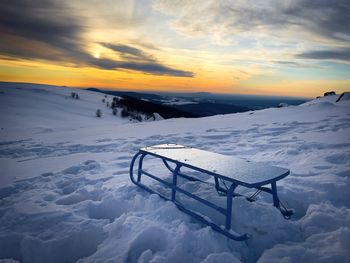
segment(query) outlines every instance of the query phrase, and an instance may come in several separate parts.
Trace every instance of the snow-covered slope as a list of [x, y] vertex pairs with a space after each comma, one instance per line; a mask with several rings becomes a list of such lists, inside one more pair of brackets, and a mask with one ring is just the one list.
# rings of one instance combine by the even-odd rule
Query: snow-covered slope
[[[145, 123], [126, 123], [110, 121], [114, 116], [99, 119], [93, 116], [97, 107], [101, 108], [101, 97], [88, 92], [80, 95], [80, 101], [72, 101], [64, 96], [67, 92], [64, 88], [34, 87], [29, 90], [0, 87], [1, 118], [0, 143], [1, 186], [0, 191], [0, 257], [30, 262], [166, 262], [348, 262], [350, 242], [350, 100], [336, 101], [338, 96], [331, 96], [306, 103], [302, 105], [197, 119], [174, 119]], [[285, 204], [295, 209], [296, 213], [291, 220], [285, 220], [277, 210], [271, 206], [269, 196], [261, 195], [259, 201], [251, 203], [242, 198], [234, 198], [232, 226], [238, 232], [248, 232], [252, 236], [247, 242], [235, 242], [200, 224], [181, 212], [170, 202], [166, 202], [141, 190], [130, 182], [128, 172], [130, 160], [139, 147], [162, 143], [178, 143], [225, 154], [285, 167], [291, 170], [291, 175], [279, 182], [280, 197]], [[211, 186], [182, 181], [185, 186], [224, 206], [224, 199], [218, 196]], [[223, 219], [210, 210], [201, 211], [220, 224]], [[165, 177], [170, 175], [154, 161], [150, 161], [149, 166], [157, 169]], [[36, 105], [38, 96], [45, 96], [45, 104]], [[10, 98], [15, 92], [17, 101]], [[240, 189], [244, 193], [248, 190]]]
[[[101, 100], [105, 98], [103, 94], [90, 91], [61, 87], [57, 87], [46, 85], [10, 84], [4, 83], [0, 83], [0, 89], [1, 101], [0, 110], [4, 128], [12, 128], [21, 129], [22, 127], [26, 129], [31, 128], [42, 129], [71, 129], [82, 128], [99, 125], [107, 125], [112, 122], [117, 122], [119, 123], [128, 122], [128, 120], [113, 116], [111, 109], [106, 106]], [[79, 94], [79, 100], [71, 98], [71, 91]], [[96, 116], [96, 109], [102, 110], [102, 118], [98, 119]], [[112, 101], [112, 97], [106, 99]], [[11, 88], [6, 87], [11, 85]]]

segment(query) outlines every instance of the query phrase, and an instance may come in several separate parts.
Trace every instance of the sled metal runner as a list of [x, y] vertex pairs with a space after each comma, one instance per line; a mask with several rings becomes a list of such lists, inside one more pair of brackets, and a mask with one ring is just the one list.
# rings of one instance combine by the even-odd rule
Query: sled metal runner
[[[293, 210], [286, 209], [281, 203], [278, 196], [276, 182], [290, 174], [288, 169], [272, 166], [265, 164], [246, 161], [238, 158], [233, 157], [175, 144], [163, 144], [140, 149], [132, 159], [130, 167], [130, 177], [132, 182], [148, 192], [157, 194], [167, 200], [174, 202], [179, 209], [231, 239], [238, 241], [243, 241], [248, 239], [248, 234], [238, 234], [231, 230], [232, 206], [233, 197], [242, 195], [235, 193], [236, 188], [240, 186], [257, 189], [257, 193], [262, 191], [272, 195], [273, 204], [287, 219], [293, 214]], [[203, 183], [208, 183], [208, 181], [203, 181], [198, 178], [180, 172], [182, 167], [197, 171], [214, 177], [214, 186], [219, 195], [226, 195], [226, 208], [221, 207], [190, 192], [177, 185], [178, 176], [191, 181], [199, 181]], [[177, 192], [185, 195], [205, 205], [214, 209], [225, 216], [225, 227], [221, 227], [192, 210], [187, 208], [175, 198]], [[158, 177], [143, 169], [143, 162], [147, 155], [161, 159], [166, 167], [172, 174], [172, 178], [171, 182], [166, 181]], [[171, 189], [171, 198], [153, 190], [141, 182], [142, 175], [147, 176], [161, 183], [166, 187]], [[136, 177], [134, 174], [134, 166], [138, 159]], [[247, 200], [254, 201], [254, 198], [247, 197]], [[270, 184], [270, 188], [265, 186]]]

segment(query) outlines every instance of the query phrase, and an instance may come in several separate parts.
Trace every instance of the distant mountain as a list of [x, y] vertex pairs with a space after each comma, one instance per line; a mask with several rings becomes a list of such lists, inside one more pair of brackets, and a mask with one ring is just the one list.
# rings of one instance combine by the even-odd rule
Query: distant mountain
[[221, 114], [225, 114], [241, 112], [249, 111], [251, 109], [244, 107], [227, 104], [214, 103], [206, 102], [200, 102], [196, 104], [175, 105], [171, 107], [173, 107], [180, 110], [188, 112], [192, 112], [191, 113], [202, 117], [207, 116], [209, 116]]
[[299, 105], [305, 102], [310, 100], [310, 98], [290, 97], [273, 96], [255, 95], [233, 94], [219, 94], [204, 92], [189, 93], [159, 92], [155, 92], [155, 94], [163, 96], [190, 99], [203, 102], [209, 102], [219, 104], [227, 104], [231, 105], [240, 106], [251, 109], [260, 109], [272, 107], [277, 107], [280, 103], [284, 103], [290, 105]]
[[120, 99], [120, 103], [132, 110], [138, 111], [146, 114], [150, 114], [157, 113], [166, 119], [172, 118], [185, 117], [193, 118], [194, 117], [200, 117], [200, 115], [195, 114], [191, 112], [185, 111], [170, 107], [155, 103], [143, 100], [129, 96], [125, 95], [123, 95], [121, 101]]
[[126, 91], [119, 91], [103, 90], [95, 88], [87, 88], [87, 90], [93, 91], [116, 96], [128, 96], [141, 99], [142, 99], [161, 100], [163, 97], [162, 95], [147, 93], [134, 92]]
[[107, 91], [94, 88], [90, 88], [87, 90], [123, 97], [131, 104], [129, 106], [133, 109], [147, 113], [151, 111], [159, 113], [163, 118], [186, 117], [202, 117], [220, 114], [225, 114], [249, 111], [251, 108], [231, 104], [224, 102], [224, 103], [209, 99], [212, 94], [205, 92], [191, 93], [192, 96], [185, 97], [180, 94], [177, 96], [172, 93], [163, 93], [155, 94], [134, 92], [122, 91]]

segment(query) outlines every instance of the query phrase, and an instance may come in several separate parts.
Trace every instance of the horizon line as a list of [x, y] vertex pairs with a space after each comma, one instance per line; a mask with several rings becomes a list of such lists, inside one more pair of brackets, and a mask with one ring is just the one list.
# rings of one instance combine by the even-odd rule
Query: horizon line
[[221, 92], [215, 93], [209, 92], [177, 91], [163, 91], [151, 90], [129, 89], [113, 87], [96, 87], [92, 86], [88, 87], [75, 86], [61, 85], [56, 85], [44, 83], [37, 83], [22, 81], [1, 81], [0, 79], [0, 83], [26, 84], [39, 85], [43, 85], [57, 87], [61, 87], [79, 89], [90, 89], [92, 88], [101, 90], [106, 91], [113, 91], [128, 92], [143, 93], [147, 93], [152, 94], [152, 92], [161, 93], [166, 93], [189, 94], [196, 94], [203, 93], [217, 95], [232, 95], [236, 96], [259, 97], [272, 97], [285, 98], [306, 99], [314, 99], [314, 97], [289, 96], [279, 95], [265, 95], [259, 94], [237, 93], [229, 93]]

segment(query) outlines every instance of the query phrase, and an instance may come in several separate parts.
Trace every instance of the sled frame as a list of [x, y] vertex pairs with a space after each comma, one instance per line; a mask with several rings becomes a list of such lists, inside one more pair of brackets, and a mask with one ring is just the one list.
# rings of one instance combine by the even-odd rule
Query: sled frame
[[[235, 196], [242, 196], [234, 191], [238, 186], [242, 186], [259, 190], [268, 193], [272, 195], [273, 205], [288, 219], [294, 212], [293, 210], [285, 209], [281, 209], [280, 202], [277, 191], [277, 186], [276, 182], [289, 174], [289, 171], [286, 173], [261, 184], [248, 185], [234, 180], [230, 177], [226, 177], [208, 170], [203, 169], [200, 167], [194, 166], [189, 163], [176, 160], [148, 151], [147, 148], [142, 148], [133, 156], [130, 166], [130, 180], [136, 185], [150, 193], [159, 195], [162, 198], [166, 200], [171, 201], [178, 207], [178, 209], [186, 213], [200, 222], [211, 227], [216, 231], [235, 241], [243, 241], [249, 238], [249, 234], [237, 234], [231, 229], [232, 209], [232, 201]], [[221, 207], [211, 202], [181, 188], [177, 184], [178, 176], [191, 181], [199, 181], [203, 183], [209, 183], [185, 174], [180, 171], [182, 167], [197, 171], [212, 176], [214, 179], [216, 191], [226, 196], [226, 208]], [[192, 210], [188, 209], [176, 199], [176, 193], [178, 192], [185, 195], [217, 211], [225, 216], [225, 226], [221, 227]], [[149, 156], [161, 159], [166, 168], [171, 172], [172, 176], [171, 182], [166, 181], [158, 177], [143, 169], [143, 163], [146, 156]], [[152, 189], [148, 186], [142, 183], [142, 174], [161, 183], [166, 187], [171, 189], [171, 196], [170, 198]], [[220, 186], [219, 179], [225, 183], [230, 184], [226, 189]], [[135, 177], [134, 173], [134, 166], [137, 161], [137, 172]], [[175, 168], [172, 168], [169, 163], [173, 164]], [[270, 188], [265, 186], [265, 185], [271, 184]]]

